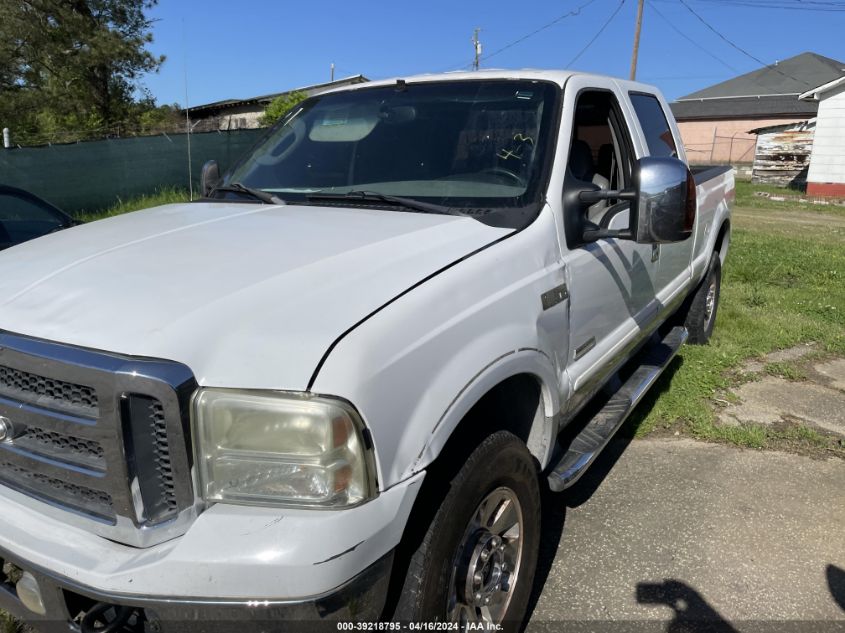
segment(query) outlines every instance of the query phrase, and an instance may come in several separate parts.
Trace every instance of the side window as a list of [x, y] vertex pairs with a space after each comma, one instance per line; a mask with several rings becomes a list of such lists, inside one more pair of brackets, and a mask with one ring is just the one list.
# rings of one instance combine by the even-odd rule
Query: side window
[[575, 177], [580, 180], [594, 183], [604, 189], [622, 189], [630, 179], [631, 164], [626, 145], [627, 131], [619, 127], [620, 120], [618, 106], [612, 93], [603, 91], [583, 92], [577, 99], [575, 114], [572, 145], [570, 149], [569, 167]]
[[650, 155], [656, 157], [677, 157], [677, 148], [665, 114], [656, 96], [639, 93], [630, 93], [630, 98], [644, 134]]
[[60, 223], [54, 215], [37, 203], [27, 198], [11, 194], [0, 194], [0, 221], [42, 221]]
[[[567, 186], [570, 190], [587, 187], [591, 185], [606, 190], [621, 190], [630, 186], [633, 161], [633, 151], [628, 130], [615, 97], [610, 91], [584, 91], [577, 98], [574, 117], [572, 139], [568, 162]], [[608, 199], [584, 207], [573, 204], [566, 210], [567, 241], [571, 246], [582, 242], [583, 230], [587, 228], [606, 227], [613, 217], [629, 208], [629, 202]]]

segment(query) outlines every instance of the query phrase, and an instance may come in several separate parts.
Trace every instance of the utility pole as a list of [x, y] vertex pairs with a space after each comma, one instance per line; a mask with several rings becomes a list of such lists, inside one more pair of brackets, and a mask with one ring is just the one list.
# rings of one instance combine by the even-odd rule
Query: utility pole
[[331, 63], [330, 68], [330, 78], [333, 83], [334, 80], [335, 68], [335, 64], [333, 63]]
[[478, 35], [481, 29], [475, 27], [473, 36], [471, 41], [474, 49], [474, 53], [473, 70], [477, 71], [479, 68], [480, 57], [482, 52], [482, 47], [481, 43], [478, 38]]
[[630, 79], [635, 81], [637, 67], [638, 53], [641, 29], [644, 4], [644, 0], [639, 0], [638, 5], [636, 24], [630, 73]]

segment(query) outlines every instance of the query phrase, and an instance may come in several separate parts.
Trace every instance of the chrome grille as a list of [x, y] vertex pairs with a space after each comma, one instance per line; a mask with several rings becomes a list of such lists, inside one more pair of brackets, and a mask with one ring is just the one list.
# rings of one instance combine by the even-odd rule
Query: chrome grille
[[124, 429], [124, 434], [131, 449], [132, 458], [129, 463], [130, 476], [141, 498], [144, 510], [143, 515], [147, 521], [154, 523], [165, 519], [177, 509], [177, 492], [173, 474], [170, 443], [168, 438], [167, 421], [162, 403], [154, 398], [138, 394], [129, 394], [124, 401], [124, 420], [131, 420], [131, 425]]
[[111, 496], [105, 492], [74, 484], [38, 473], [8, 462], [0, 461], [0, 481], [14, 489], [52, 504], [59, 495], [64, 506], [109, 522], [114, 522], [115, 515]]
[[82, 438], [57, 432], [45, 430], [36, 426], [29, 426], [15, 440], [15, 445], [36, 454], [57, 460], [89, 467], [103, 471], [105, 467], [104, 452], [102, 445], [95, 440]]
[[0, 331], [0, 415], [12, 421], [11, 437], [0, 443], [0, 495], [4, 486], [41, 502], [39, 509], [88, 528], [113, 540], [145, 547], [183, 532], [196, 512], [190, 474], [191, 458], [186, 435], [188, 401], [196, 385], [188, 369], [177, 363], [107, 354], [26, 338]]
[[0, 394], [26, 402], [54, 408], [67, 409], [82, 409], [96, 416], [98, 407], [98, 397], [92, 388], [68, 382], [53, 379], [9, 367], [0, 366]]
[[176, 506], [176, 493], [171, 464], [169, 443], [167, 437], [165, 416], [160, 402], [154, 401], [150, 408], [150, 415], [153, 425], [155, 461], [155, 468], [158, 478], [161, 496], [168, 509], [175, 510]]

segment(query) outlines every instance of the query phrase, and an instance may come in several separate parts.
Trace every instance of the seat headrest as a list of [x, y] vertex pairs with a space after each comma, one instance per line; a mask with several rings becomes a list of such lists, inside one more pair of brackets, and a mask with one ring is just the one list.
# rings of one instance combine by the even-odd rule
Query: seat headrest
[[575, 140], [572, 145], [569, 158], [569, 167], [573, 175], [578, 179], [584, 181], [590, 181], [595, 173], [592, 152], [588, 144], [582, 140]]
[[610, 172], [611, 172], [614, 149], [612, 144], [603, 144], [599, 149], [596, 168], [597, 172], [608, 178], [611, 176]]

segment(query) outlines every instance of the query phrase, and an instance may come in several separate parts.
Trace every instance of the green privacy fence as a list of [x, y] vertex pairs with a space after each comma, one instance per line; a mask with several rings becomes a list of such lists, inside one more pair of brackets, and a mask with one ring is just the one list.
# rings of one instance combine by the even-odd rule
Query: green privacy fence
[[[95, 211], [110, 206], [118, 200], [152, 193], [164, 187], [188, 188], [188, 134], [163, 134], [158, 136], [105, 140], [53, 146], [0, 149], [0, 183], [31, 191], [72, 214]], [[201, 166], [208, 160], [216, 159], [223, 172], [259, 139], [266, 130], [250, 129], [221, 132], [195, 133], [190, 135], [191, 155], [191, 171], [194, 189], [198, 189]]]

